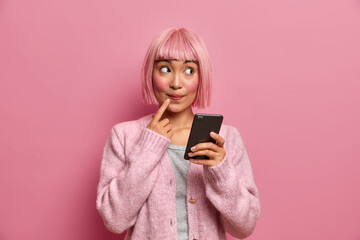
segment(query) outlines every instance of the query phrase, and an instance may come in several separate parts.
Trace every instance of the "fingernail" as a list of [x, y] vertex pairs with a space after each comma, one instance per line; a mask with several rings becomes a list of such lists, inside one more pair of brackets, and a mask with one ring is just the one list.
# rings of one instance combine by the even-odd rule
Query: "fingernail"
[[194, 147], [191, 147], [191, 151], [197, 150], [196, 149], [195, 145]]
[[188, 157], [189, 155], [190, 157], [194, 154], [192, 153], [188, 153]]
[[209, 133], [213, 136], [215, 136], [217, 135], [213, 132]]
[[170, 102], [170, 99], [168, 98], [164, 101], [169, 102]]

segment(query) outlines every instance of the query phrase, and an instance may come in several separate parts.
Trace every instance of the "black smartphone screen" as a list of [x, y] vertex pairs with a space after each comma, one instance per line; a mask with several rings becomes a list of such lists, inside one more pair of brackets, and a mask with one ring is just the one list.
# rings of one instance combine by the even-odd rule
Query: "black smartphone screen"
[[[188, 153], [190, 152], [190, 148], [194, 146], [199, 143], [206, 142], [211, 142], [216, 143], [214, 142], [216, 141], [211, 138], [210, 133], [211, 131], [217, 133], [219, 133], [223, 119], [223, 116], [218, 114], [196, 114], [193, 121], [192, 126], [189, 137], [185, 152], [184, 158], [188, 160], [189, 158]], [[210, 159], [206, 156], [196, 156], [191, 158], [198, 159]]]

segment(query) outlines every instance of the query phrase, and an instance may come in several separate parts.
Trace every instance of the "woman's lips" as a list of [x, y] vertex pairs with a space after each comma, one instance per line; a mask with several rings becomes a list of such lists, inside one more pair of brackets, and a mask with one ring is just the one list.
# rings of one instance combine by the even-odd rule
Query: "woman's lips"
[[171, 95], [167, 95], [173, 100], [179, 100], [185, 96]]

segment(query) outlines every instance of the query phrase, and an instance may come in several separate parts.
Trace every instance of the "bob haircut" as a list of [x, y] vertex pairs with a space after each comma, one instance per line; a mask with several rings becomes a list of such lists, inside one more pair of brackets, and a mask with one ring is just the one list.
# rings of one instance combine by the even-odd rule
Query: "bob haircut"
[[168, 28], [163, 31], [154, 39], [149, 48], [144, 59], [141, 71], [142, 95], [147, 104], [158, 104], [158, 103], [153, 90], [153, 72], [154, 62], [161, 59], [178, 60], [194, 60], [197, 62], [199, 70], [199, 83], [196, 98], [192, 104], [193, 107], [205, 108], [205, 107], [209, 106], [211, 92], [212, 70], [208, 50], [199, 35], [192, 31], [184, 28]]

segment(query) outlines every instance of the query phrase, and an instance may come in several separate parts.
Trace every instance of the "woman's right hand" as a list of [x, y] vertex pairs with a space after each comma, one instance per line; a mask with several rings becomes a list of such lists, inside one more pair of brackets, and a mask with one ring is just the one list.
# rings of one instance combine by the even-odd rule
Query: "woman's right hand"
[[156, 113], [153, 118], [148, 125], [147, 128], [152, 130], [159, 134], [171, 139], [174, 133], [172, 129], [172, 127], [168, 118], [165, 118], [160, 121], [161, 118], [163, 114], [168, 106], [170, 102], [170, 99], [168, 99], [164, 101], [164, 102], [161, 106]]

